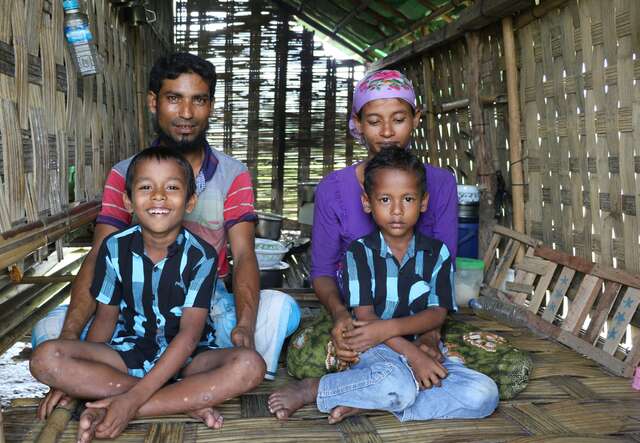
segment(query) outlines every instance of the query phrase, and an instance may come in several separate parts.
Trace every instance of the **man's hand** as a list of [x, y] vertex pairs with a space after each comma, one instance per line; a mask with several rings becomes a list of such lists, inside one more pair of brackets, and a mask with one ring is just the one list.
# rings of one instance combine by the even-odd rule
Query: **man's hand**
[[416, 379], [419, 385], [420, 390], [428, 389], [434, 386], [440, 386], [442, 381], [448, 374], [447, 369], [439, 362], [425, 353], [417, 350], [411, 356], [407, 356], [410, 365], [413, 370]]
[[350, 314], [345, 310], [344, 312], [336, 316], [334, 320], [334, 325], [331, 331], [332, 340], [336, 349], [336, 356], [341, 360], [348, 363], [356, 363], [358, 360], [358, 354], [346, 344], [344, 334], [354, 329], [353, 320]]
[[444, 362], [444, 357], [441, 352], [439, 347], [439, 343], [441, 338], [441, 334], [439, 329], [434, 329], [423, 334], [417, 339], [415, 343], [419, 348], [422, 351], [438, 362]]
[[103, 420], [96, 426], [96, 438], [108, 438], [112, 439], [117, 437], [122, 433], [129, 423], [135, 416], [139, 408], [145, 401], [130, 392], [106, 398], [98, 401], [90, 402], [86, 404], [87, 408], [104, 409], [108, 410]]
[[254, 336], [255, 332], [253, 330], [246, 326], [237, 325], [231, 332], [231, 340], [234, 346], [239, 347], [245, 347], [253, 350], [255, 349]]
[[357, 320], [352, 322], [355, 329], [348, 331], [343, 334], [345, 338], [345, 344], [354, 351], [361, 353], [383, 342], [392, 337], [387, 327], [389, 322], [382, 320], [360, 321]]
[[46, 395], [40, 402], [37, 412], [37, 417], [41, 420], [46, 420], [51, 413], [58, 405], [63, 406], [67, 405], [72, 399], [67, 394], [60, 390], [51, 387], [49, 391]]

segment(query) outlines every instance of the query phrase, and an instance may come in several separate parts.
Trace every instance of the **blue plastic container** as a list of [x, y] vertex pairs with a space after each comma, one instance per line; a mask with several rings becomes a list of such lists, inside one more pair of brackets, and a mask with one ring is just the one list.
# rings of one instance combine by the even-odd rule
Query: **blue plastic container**
[[459, 218], [458, 229], [458, 257], [478, 258], [478, 235], [479, 227], [477, 219]]

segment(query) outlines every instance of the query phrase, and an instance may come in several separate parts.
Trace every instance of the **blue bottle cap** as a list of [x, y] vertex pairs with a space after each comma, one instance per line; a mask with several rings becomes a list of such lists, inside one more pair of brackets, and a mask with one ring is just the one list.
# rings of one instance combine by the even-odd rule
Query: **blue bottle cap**
[[78, 10], [79, 8], [79, 0], [63, 0], [63, 7], [64, 11], [73, 10]]

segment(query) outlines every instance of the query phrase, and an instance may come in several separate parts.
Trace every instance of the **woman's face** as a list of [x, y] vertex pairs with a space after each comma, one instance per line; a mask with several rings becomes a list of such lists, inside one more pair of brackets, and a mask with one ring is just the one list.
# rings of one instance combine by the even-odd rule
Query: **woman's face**
[[410, 143], [412, 130], [418, 127], [420, 116], [419, 110], [414, 114], [410, 105], [404, 100], [396, 98], [386, 98], [369, 101], [361, 110], [360, 117], [355, 119], [355, 125], [364, 138], [370, 156], [374, 155], [384, 148], [393, 146], [404, 147]]

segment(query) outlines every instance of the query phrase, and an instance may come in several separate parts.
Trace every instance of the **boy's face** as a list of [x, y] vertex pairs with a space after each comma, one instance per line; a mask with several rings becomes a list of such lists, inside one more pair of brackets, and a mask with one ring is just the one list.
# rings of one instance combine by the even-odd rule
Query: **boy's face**
[[141, 161], [136, 165], [133, 183], [131, 189], [131, 200], [125, 193], [124, 198], [125, 207], [136, 215], [140, 224], [144, 230], [159, 235], [169, 235], [180, 230], [185, 212], [190, 213], [194, 208], [196, 199], [195, 195], [188, 200], [186, 199], [187, 185], [183, 170], [176, 161], [151, 159]]
[[375, 99], [365, 104], [360, 113], [361, 119], [355, 119], [356, 126], [365, 140], [371, 157], [385, 148], [395, 146], [403, 148], [410, 143], [412, 131], [418, 126], [420, 118], [420, 112], [413, 113], [411, 107], [406, 101], [396, 98]]
[[420, 195], [416, 176], [403, 170], [389, 168], [376, 171], [374, 178], [374, 184], [370, 197], [365, 192], [362, 197], [362, 202], [365, 212], [371, 213], [376, 224], [386, 238], [403, 238], [412, 236], [414, 227], [421, 213], [426, 210], [428, 201], [428, 194]]

